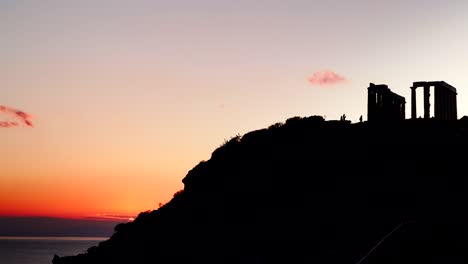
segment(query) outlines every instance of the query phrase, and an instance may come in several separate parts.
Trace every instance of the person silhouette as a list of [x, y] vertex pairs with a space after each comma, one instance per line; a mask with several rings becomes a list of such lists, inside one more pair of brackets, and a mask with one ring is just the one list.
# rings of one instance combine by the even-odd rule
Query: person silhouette
[[360, 121], [362, 124], [363, 119], [362, 114], [359, 119], [359, 123]]

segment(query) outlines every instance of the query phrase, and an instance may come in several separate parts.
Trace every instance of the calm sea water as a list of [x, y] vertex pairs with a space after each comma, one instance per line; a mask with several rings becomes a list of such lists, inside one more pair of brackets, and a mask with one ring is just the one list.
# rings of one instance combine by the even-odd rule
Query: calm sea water
[[0, 264], [51, 264], [54, 254], [61, 256], [74, 255], [85, 252], [89, 247], [97, 245], [98, 243], [107, 239], [108, 238], [103, 237], [24, 237], [0, 237]]

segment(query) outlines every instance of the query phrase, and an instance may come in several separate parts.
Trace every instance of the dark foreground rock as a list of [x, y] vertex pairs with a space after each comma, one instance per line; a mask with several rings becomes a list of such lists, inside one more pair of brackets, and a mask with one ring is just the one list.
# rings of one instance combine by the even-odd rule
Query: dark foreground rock
[[117, 226], [111, 238], [88, 250], [86, 254], [54, 258], [53, 264], [112, 263], [383, 263], [468, 263], [468, 194], [465, 179], [467, 175], [468, 123], [464, 120], [453, 121], [409, 120], [387, 124], [358, 123], [354, 124], [344, 121], [323, 121], [322, 117], [313, 116], [306, 118], [292, 118], [281, 124], [233, 138], [214, 151], [210, 160], [201, 162], [191, 170], [183, 180], [185, 188], [168, 203], [157, 210], [141, 213], [135, 221]]

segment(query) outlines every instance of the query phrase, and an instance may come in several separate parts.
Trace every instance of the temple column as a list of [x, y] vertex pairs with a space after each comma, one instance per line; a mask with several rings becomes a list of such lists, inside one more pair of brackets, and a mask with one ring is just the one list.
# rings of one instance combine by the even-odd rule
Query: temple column
[[453, 106], [452, 97], [452, 92], [448, 90], [447, 91], [447, 97], [448, 109], [447, 120], [452, 120], [453, 118], [453, 109], [452, 104]]
[[447, 108], [448, 104], [447, 99], [447, 93], [446, 89], [441, 87], [440, 99], [441, 103], [441, 115], [440, 119], [443, 120], [447, 120]]
[[457, 112], [457, 96], [456, 92], [453, 92], [453, 105], [454, 119], [456, 120], [458, 119]]
[[411, 117], [412, 119], [416, 119], [417, 117], [416, 98], [416, 87], [410, 87], [411, 89]]
[[449, 97], [449, 93], [448, 89], [443, 89], [444, 109], [444, 120], [449, 120], [450, 118], [450, 113], [449, 115], [450, 108]]
[[440, 118], [439, 116], [440, 98], [440, 88], [438, 86], [434, 86], [434, 117], [435, 119], [439, 119]]
[[368, 88], [368, 102], [367, 119], [368, 121], [372, 121], [373, 117], [373, 112], [375, 108], [375, 105], [376, 101], [375, 94], [370, 90], [372, 89]]
[[435, 98], [437, 102], [436, 105], [436, 113], [435, 115], [439, 121], [444, 119], [444, 112], [443, 108], [444, 106], [443, 93], [444, 89], [442, 87], [438, 86], [437, 89], [438, 90], [436, 98]]
[[406, 118], [405, 103], [406, 102], [402, 102], [400, 106], [401, 108], [401, 115], [400, 119], [405, 120]]
[[428, 85], [424, 86], [424, 119], [429, 119], [430, 117], [430, 86], [426, 86]]
[[452, 116], [455, 121], [457, 119], [456, 110], [456, 94], [454, 93], [452, 93]]

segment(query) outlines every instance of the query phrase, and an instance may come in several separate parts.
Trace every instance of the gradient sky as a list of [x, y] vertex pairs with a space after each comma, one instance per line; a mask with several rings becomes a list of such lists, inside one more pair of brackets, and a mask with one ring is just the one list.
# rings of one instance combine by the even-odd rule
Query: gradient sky
[[[170, 0], [165, 1], [121, 0], [66, 1], [60, 0], [0, 0], [0, 104], [20, 109], [32, 114], [35, 127], [0, 128], [0, 215], [24, 216], [29, 215], [72, 217], [89, 217], [105, 214], [135, 215], [141, 211], [153, 209], [170, 200], [175, 192], [183, 188], [182, 179], [199, 161], [209, 159], [212, 151], [232, 136], [268, 126], [294, 116], [322, 115], [329, 119], [338, 119], [343, 113], [354, 122], [362, 115], [366, 118], [367, 88], [370, 82], [388, 84], [393, 91], [407, 98], [407, 118], [410, 112], [410, 87], [413, 81], [444, 80], [457, 88], [459, 117], [468, 113], [468, 30], [468, 2], [444, 0], [364, 0], [350, 1], [272, 0], [268, 1], [222, 0]], [[307, 80], [316, 71], [332, 70], [348, 80], [337, 85], [321, 86], [313, 85]]]

